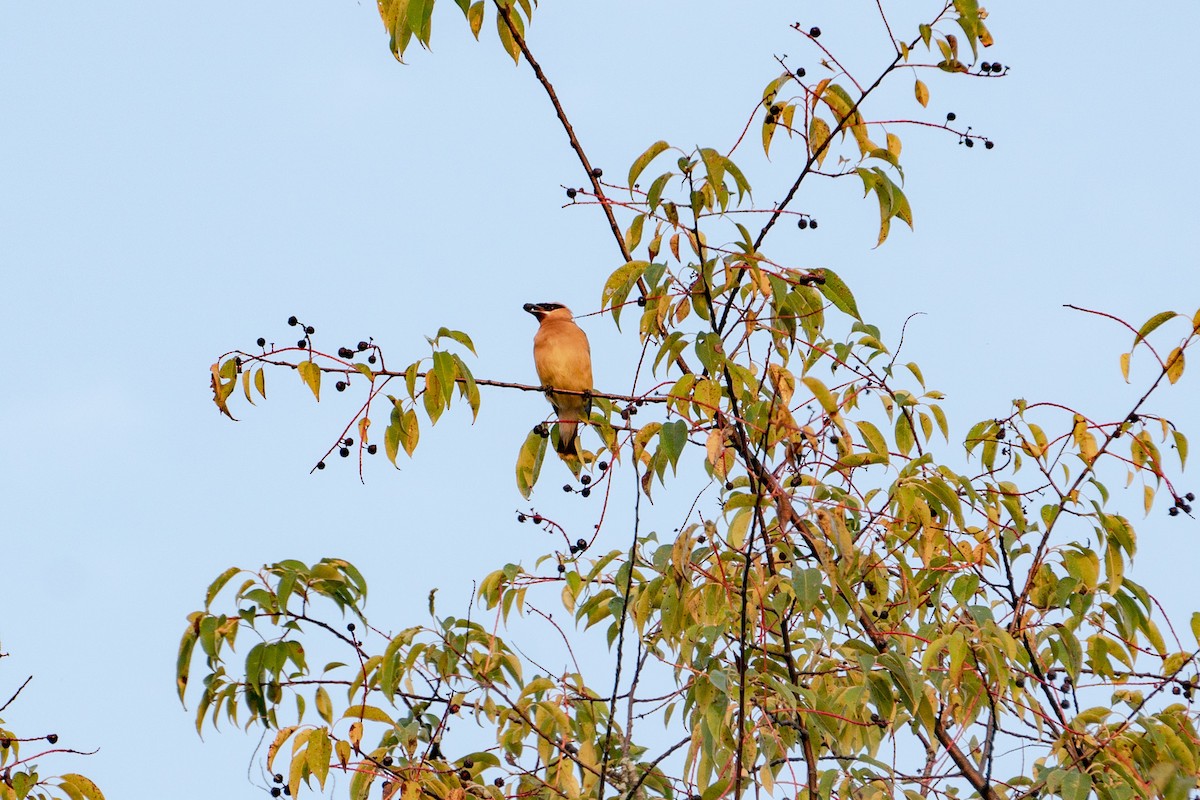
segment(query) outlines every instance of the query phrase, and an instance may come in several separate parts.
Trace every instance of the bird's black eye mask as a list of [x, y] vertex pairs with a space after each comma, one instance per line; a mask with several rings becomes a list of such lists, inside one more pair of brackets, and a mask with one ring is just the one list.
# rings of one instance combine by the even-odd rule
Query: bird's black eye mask
[[550, 312], [558, 309], [565, 308], [564, 304], [551, 302], [545, 303], [527, 303], [522, 307], [525, 311], [534, 315], [540, 317]]

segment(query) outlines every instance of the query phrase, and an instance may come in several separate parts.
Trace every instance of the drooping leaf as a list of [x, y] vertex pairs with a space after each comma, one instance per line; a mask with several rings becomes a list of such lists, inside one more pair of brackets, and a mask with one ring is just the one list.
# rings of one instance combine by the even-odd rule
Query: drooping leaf
[[929, 92], [925, 83], [918, 78], [915, 82], [914, 92], [917, 100], [923, 107], [927, 107], [929, 100]]
[[319, 398], [321, 381], [321, 371], [317, 364], [310, 360], [306, 361], [302, 361], [296, 366], [299, 374], [305, 384], [309, 387], [317, 401], [319, 402]]
[[518, 489], [524, 498], [528, 499], [538, 479], [547, 448], [547, 438], [533, 430], [527, 437], [520, 450], [516, 464], [516, 478]]

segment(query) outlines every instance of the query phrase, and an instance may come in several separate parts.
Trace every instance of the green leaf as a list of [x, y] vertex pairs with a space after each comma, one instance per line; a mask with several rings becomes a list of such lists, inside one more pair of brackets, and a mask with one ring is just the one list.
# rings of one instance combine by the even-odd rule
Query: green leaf
[[1185, 435], [1178, 431], [1173, 431], [1174, 444], [1179, 456], [1181, 469], [1185, 467], [1188, 451], [1188, 443]]
[[825, 281], [817, 286], [821, 294], [838, 309], [860, 321], [862, 320], [853, 295], [848, 287], [836, 273], [828, 269], [824, 269]]
[[[471, 5], [467, 13], [467, 17], [470, 29], [475, 39], [478, 41], [484, 17], [484, 0], [479, 0]], [[366, 784], [365, 789], [369, 792], [370, 784], [369, 779]], [[356, 773], [357, 776], [362, 773]]]
[[1176, 312], [1170, 311], [1163, 311], [1153, 316], [1142, 325], [1135, 336], [1132, 348], [1136, 348], [1137, 344], [1145, 339], [1149, 334], [1168, 321], [1180, 315]]
[[637, 281], [650, 266], [650, 262], [634, 260], [627, 263], [612, 273], [606, 282], [602, 292], [601, 303], [601, 309], [610, 308], [615, 323], [619, 324], [619, 318], [623, 304]]
[[329, 771], [332, 754], [332, 742], [326, 729], [320, 728], [311, 730], [308, 736], [308, 744], [306, 753], [307, 765], [309, 772], [316, 777], [323, 789]]
[[502, 10], [496, 14], [497, 32], [502, 45], [505, 50], [514, 60], [514, 64], [519, 64], [521, 52], [520, 46], [505, 21], [505, 13], [512, 24], [518, 35], [524, 37], [524, 26], [520, 15], [513, 7], [509, 6], [506, 11]]
[[639, 156], [634, 161], [630, 168], [628, 176], [628, 186], [633, 187], [640, 175], [645, 169], [656, 157], [669, 148], [669, 143], [663, 140], [659, 140], [653, 144]]
[[319, 398], [321, 379], [321, 373], [320, 369], [312, 360], [300, 362], [297, 366], [298, 371], [303, 381], [311, 390], [319, 403]]
[[237, 567], [230, 567], [219, 575], [209, 586], [206, 592], [205, 599], [205, 607], [206, 611], [210, 607], [212, 602], [231, 578], [241, 572], [241, 568]]
[[652, 214], [658, 206], [667, 183], [676, 174], [672, 172], [667, 172], [657, 177], [651, 185], [646, 197], [647, 212]]
[[481, 402], [480, 393], [472, 373], [458, 355], [453, 355], [458, 376], [462, 379], [458, 385], [462, 393], [467, 399], [468, 404], [472, 411], [474, 422], [477, 418]]
[[1071, 770], [1062, 776], [1060, 794], [1063, 800], [1088, 800], [1092, 790], [1092, 779], [1089, 774], [1078, 770]]
[[357, 704], [351, 706], [346, 709], [341, 718], [355, 720], [380, 722], [389, 725], [394, 725], [395, 723], [386, 712], [376, 707], [363, 704]]
[[839, 407], [837, 400], [825, 385], [818, 379], [812, 376], [804, 376], [800, 379], [813, 394], [815, 399], [819, 402], [825, 412], [832, 415], [838, 413]]
[[434, 351], [433, 356], [433, 371], [436, 376], [441, 395], [442, 405], [447, 408], [451, 402], [456, 384], [457, 370], [452, 354], [445, 351]]
[[328, 692], [324, 686], [319, 686], [315, 693], [315, 702], [318, 713], [327, 724], [333, 725], [333, 712], [331, 700]]
[[638, 214], [633, 219], [624, 237], [625, 243], [627, 250], [631, 252], [637, 248], [641, 241], [645, 219], [645, 214]]
[[466, 333], [444, 327], [440, 327], [435, 338], [435, 339], [448, 338], [461, 344], [468, 348], [473, 355], [478, 355], [471, 339]]
[[432, 423], [435, 424], [445, 409], [440, 380], [435, 371], [431, 370], [425, 374], [425, 390], [423, 394], [423, 404], [427, 415]]
[[801, 611], [809, 611], [816, 607], [821, 598], [821, 594], [824, 584], [824, 577], [822, 571], [817, 568], [795, 569], [793, 576], [793, 588]]
[[528, 499], [538, 479], [547, 448], [547, 438], [531, 431], [522, 446], [516, 464], [516, 478], [518, 489], [524, 498]]
[[688, 426], [686, 422], [682, 420], [664, 423], [659, 433], [661, 450], [666, 456], [673, 469], [677, 469], [677, 463], [681, 453], [687, 442]]

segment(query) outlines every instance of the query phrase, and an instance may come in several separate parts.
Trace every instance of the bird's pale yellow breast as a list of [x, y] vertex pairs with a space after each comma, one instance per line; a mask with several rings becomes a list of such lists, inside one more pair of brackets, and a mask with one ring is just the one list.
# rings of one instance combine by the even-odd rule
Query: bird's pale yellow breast
[[573, 391], [585, 391], [592, 388], [592, 374], [589, 343], [585, 334], [570, 318], [556, 318], [550, 315], [541, 324], [534, 338], [534, 358], [539, 378], [543, 385]]

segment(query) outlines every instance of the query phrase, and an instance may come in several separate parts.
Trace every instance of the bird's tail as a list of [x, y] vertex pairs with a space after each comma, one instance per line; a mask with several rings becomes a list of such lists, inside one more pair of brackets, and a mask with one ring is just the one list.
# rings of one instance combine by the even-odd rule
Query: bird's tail
[[560, 421], [559, 426], [559, 439], [557, 447], [557, 453], [564, 455], [576, 455], [576, 444], [578, 433], [578, 423], [574, 421]]

